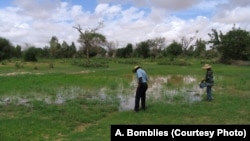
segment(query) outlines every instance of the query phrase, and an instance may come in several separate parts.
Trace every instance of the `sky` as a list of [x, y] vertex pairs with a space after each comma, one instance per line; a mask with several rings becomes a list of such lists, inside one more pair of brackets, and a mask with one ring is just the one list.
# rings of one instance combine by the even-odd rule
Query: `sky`
[[117, 48], [124, 47], [129, 43], [135, 44], [150, 39], [161, 38], [165, 38], [167, 45], [174, 41], [179, 41], [183, 37], [189, 38], [192, 37], [200, 38], [207, 41], [211, 38], [207, 35], [212, 32], [212, 28], [225, 33], [229, 31], [234, 27], [250, 31], [250, 0], [0, 0], [0, 37], [7, 39], [15, 46], [20, 45], [24, 48], [28, 46], [42, 47], [49, 46], [49, 42], [52, 36], [56, 36], [61, 44], [65, 40], [69, 45], [73, 42], [79, 47], [78, 40], [80, 34], [73, 26], [80, 26], [84, 31], [97, 27], [99, 22], [103, 22], [104, 26], [97, 31], [105, 36], [108, 42], [114, 42]]

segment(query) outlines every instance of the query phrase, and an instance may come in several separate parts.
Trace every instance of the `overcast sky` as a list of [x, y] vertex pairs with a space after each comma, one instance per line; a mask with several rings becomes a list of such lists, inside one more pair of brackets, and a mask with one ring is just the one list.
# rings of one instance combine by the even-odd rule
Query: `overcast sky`
[[211, 29], [215, 29], [224, 33], [232, 29], [233, 25], [244, 30], [250, 31], [250, 0], [0, 0], [0, 37], [6, 38], [14, 45], [22, 45], [29, 44], [38, 47], [48, 46], [52, 36], [56, 36], [61, 44], [64, 40], [70, 45], [72, 41], [76, 43], [80, 33], [72, 27], [80, 25], [84, 29], [95, 28], [101, 20], [105, 25], [98, 32], [106, 36], [108, 41], [116, 42], [119, 47], [124, 47], [129, 43], [135, 44], [139, 42], [158, 37], [164, 37], [169, 44], [174, 40], [179, 41], [182, 36], [190, 37], [195, 35], [196, 31], [198, 31], [197, 37], [205, 40], [209, 39], [208, 33], [211, 33]]

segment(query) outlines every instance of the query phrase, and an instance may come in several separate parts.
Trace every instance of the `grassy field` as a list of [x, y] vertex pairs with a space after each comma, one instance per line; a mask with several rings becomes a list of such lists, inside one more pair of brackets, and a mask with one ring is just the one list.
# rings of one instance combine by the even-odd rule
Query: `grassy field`
[[[200, 94], [202, 100], [192, 102], [186, 102], [184, 93], [181, 88], [185, 88], [189, 89], [196, 85], [204, 76], [206, 72], [200, 68], [204, 65], [200, 60], [194, 59], [180, 59], [175, 61], [185, 62], [186, 65], [172, 65], [161, 63], [169, 60], [131, 59], [124, 60], [120, 59], [100, 59], [108, 63], [107, 67], [84, 68], [84, 67], [73, 65], [75, 60], [41, 60], [35, 63], [17, 61], [6, 61], [0, 65], [0, 141], [89, 141], [110, 141], [110, 125], [115, 124], [191, 124], [250, 124], [250, 66], [243, 66], [216, 64], [212, 64], [215, 78], [215, 85], [213, 89], [214, 100], [211, 103], [204, 100], [206, 96], [203, 89]], [[163, 87], [147, 92], [153, 95], [160, 93], [161, 98], [147, 98], [147, 111], [135, 113], [131, 110], [119, 111], [120, 99], [116, 96], [126, 96], [135, 92], [135, 85], [133, 85], [134, 75], [132, 72], [133, 65], [141, 65], [147, 72], [151, 81], [149, 83], [149, 89], [160, 83]], [[190, 85], [182, 82], [186, 76], [190, 76], [195, 79]], [[167, 78], [171, 77], [167, 82], [159, 81], [156, 77]], [[169, 93], [174, 90], [178, 90], [176, 95], [170, 97]], [[50, 66], [53, 62], [53, 68]]]

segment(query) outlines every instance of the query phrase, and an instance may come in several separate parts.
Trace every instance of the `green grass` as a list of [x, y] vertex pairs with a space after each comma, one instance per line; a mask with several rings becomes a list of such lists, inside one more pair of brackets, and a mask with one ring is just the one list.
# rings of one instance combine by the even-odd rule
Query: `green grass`
[[[133, 65], [141, 65], [147, 72], [150, 79], [159, 76], [172, 76], [171, 80], [163, 85], [166, 90], [172, 90], [179, 89], [185, 85], [182, 81], [182, 76], [194, 76], [199, 80], [203, 79], [205, 71], [200, 68], [204, 65], [199, 60], [193, 59], [183, 59], [189, 62], [189, 66], [167, 65], [158, 65], [157, 62], [164, 62], [164, 59], [156, 60], [147, 59], [143, 60], [139, 59], [116, 60], [108, 59], [109, 67], [105, 68], [85, 68], [78, 66], [72, 65], [72, 60], [53, 60], [54, 68], [49, 67], [50, 60], [42, 60], [36, 63], [22, 63], [22, 67], [16, 68], [14, 61], [5, 63], [4, 65], [0, 64], [0, 103], [8, 98], [12, 98], [9, 104], [0, 104], [0, 140], [7, 141], [56, 141], [97, 141], [101, 140], [106, 141], [110, 141], [110, 125], [115, 124], [219, 124], [250, 124], [250, 87], [250, 66], [235, 66], [219, 64], [212, 64], [215, 77], [215, 85], [213, 89], [214, 101], [208, 102], [204, 100], [192, 103], [184, 102], [183, 96], [179, 95], [172, 97], [165, 96], [157, 100], [147, 98], [147, 110], [143, 112], [135, 113], [131, 111], [118, 111], [119, 101], [116, 97], [116, 93], [127, 94], [135, 91], [135, 87], [129, 85], [134, 77], [132, 71]], [[73, 94], [74, 98], [68, 98], [61, 104], [54, 103], [58, 96], [72, 96]], [[107, 98], [99, 98], [100, 89], [106, 88]], [[19, 98], [28, 99], [28, 101], [21, 104], [17, 102]], [[49, 103], [44, 100], [49, 97]], [[149, 82], [149, 86], [152, 86], [152, 82]], [[38, 68], [34, 70], [34, 65]], [[205, 94], [202, 98], [205, 99]]]

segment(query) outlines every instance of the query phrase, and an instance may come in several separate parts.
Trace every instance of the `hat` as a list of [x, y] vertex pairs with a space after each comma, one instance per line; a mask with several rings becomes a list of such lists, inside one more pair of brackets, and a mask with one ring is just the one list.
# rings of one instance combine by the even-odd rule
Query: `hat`
[[202, 67], [204, 69], [208, 69], [212, 67], [210, 66], [212, 65], [206, 64]]
[[134, 72], [139, 68], [141, 67], [139, 66], [134, 66], [133, 71]]

